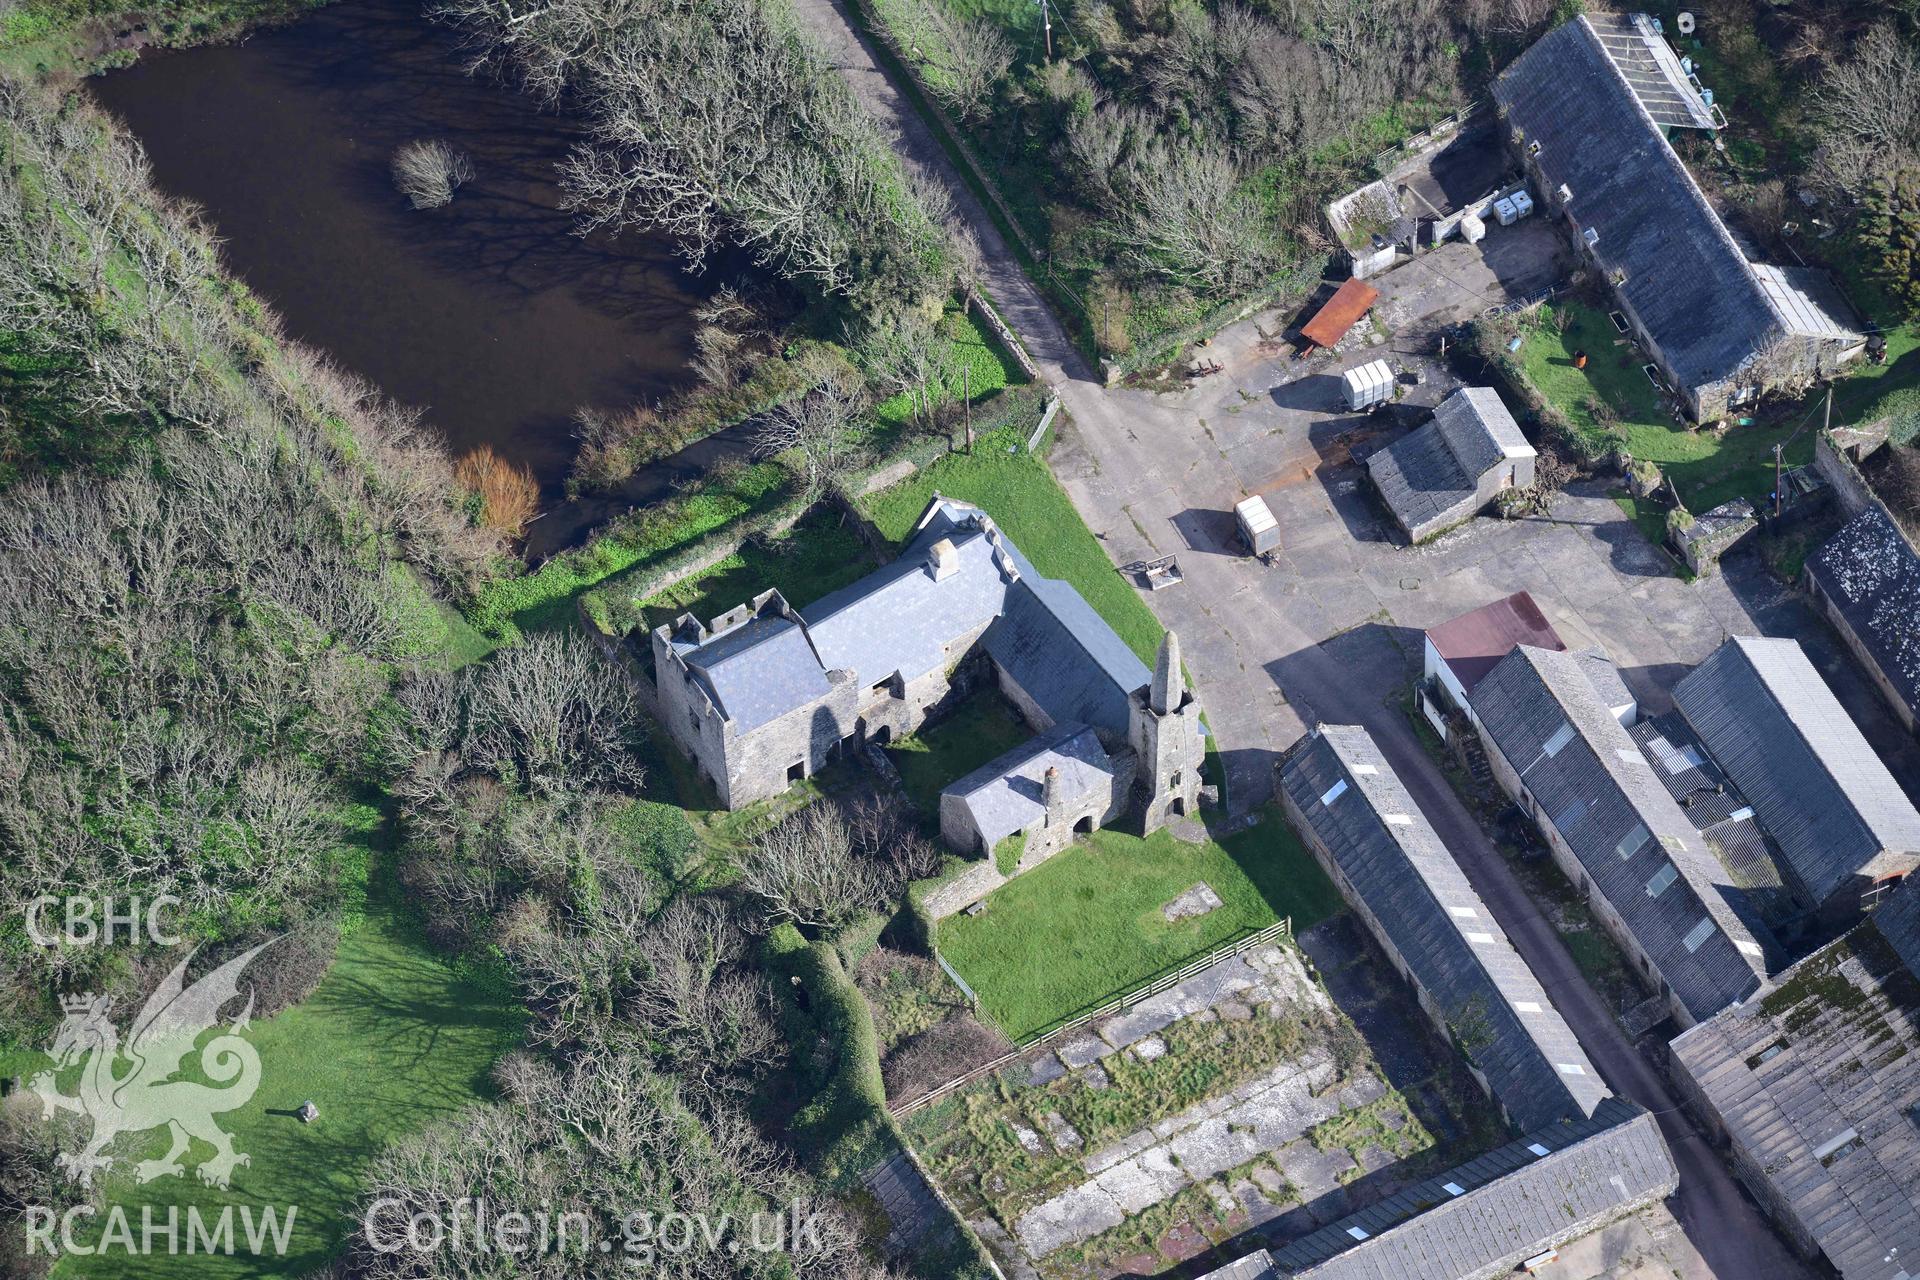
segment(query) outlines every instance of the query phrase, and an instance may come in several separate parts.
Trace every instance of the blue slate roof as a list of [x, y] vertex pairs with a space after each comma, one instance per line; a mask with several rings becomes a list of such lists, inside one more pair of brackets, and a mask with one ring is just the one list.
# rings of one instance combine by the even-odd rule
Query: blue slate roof
[[801, 611], [823, 662], [830, 669], [850, 669], [861, 686], [871, 686], [898, 674], [908, 680], [947, 665], [959, 655], [948, 653], [949, 643], [986, 625], [1004, 609], [1009, 584], [995, 560], [994, 548], [981, 529], [955, 529], [951, 535], [958, 558], [958, 569], [937, 582], [927, 570], [926, 553], [917, 543], [894, 562]]
[[1404, 959], [1417, 982], [1432, 996], [1491, 1091], [1522, 1131], [1589, 1115], [1610, 1092], [1560, 1015], [1367, 731], [1361, 726], [1324, 725], [1284, 765], [1281, 784], [1345, 878]]
[[[1649, 333], [1675, 378], [1688, 389], [1725, 381], [1787, 333], [1782, 318], [1743, 254], [1675, 152], [1622, 66], [1628, 50], [1637, 55], [1647, 44], [1628, 15], [1597, 13], [1578, 16], [1545, 35], [1499, 75], [1492, 90], [1510, 125], [1540, 147], [1535, 159], [1550, 189], [1539, 194], [1544, 208], [1570, 213], [1576, 226], [1597, 232], [1594, 254], [1605, 270], [1625, 273], [1619, 291]], [[1552, 187], [1565, 184], [1572, 198], [1563, 204]]]
[[683, 650], [691, 671], [700, 680], [723, 714], [743, 730], [755, 728], [823, 696], [830, 689], [825, 669], [804, 631], [786, 618], [762, 616], [720, 634], [703, 645]]
[[1039, 822], [1045, 816], [1044, 781], [1047, 768], [1058, 768], [1062, 795], [1067, 804], [1076, 805], [1090, 797], [1109, 798], [1113, 790], [1114, 765], [1091, 728], [1081, 723], [1062, 723], [1005, 753], [946, 787], [941, 797], [959, 796], [988, 847]]
[[1479, 682], [1470, 698], [1484, 730], [1538, 802], [1541, 819], [1553, 827], [1692, 1016], [1703, 1019], [1750, 993], [1766, 977], [1766, 943], [1772, 940], [1757, 920], [1742, 920], [1722, 889], [1731, 881], [1628, 734], [1605, 708], [1577, 656], [1520, 645]]
[[1816, 906], [1860, 876], [1873, 880], [1907, 871], [1920, 853], [1920, 815], [1796, 642], [1789, 639], [1732, 637], [1674, 687], [1674, 701], [1718, 764], [1746, 798]]
[[[754, 728], [827, 692], [827, 671], [847, 669], [868, 688], [896, 676], [913, 679], [959, 660], [956, 643], [985, 627], [982, 642], [990, 655], [1055, 723], [1080, 722], [1123, 736], [1128, 730], [1129, 696], [1151, 683], [1149, 669], [1070, 584], [1041, 576], [1013, 543], [998, 534], [979, 507], [935, 495], [908, 545], [894, 562], [799, 611], [804, 627], [779, 617], [759, 617], [699, 644], [673, 642], [723, 712], [743, 729]], [[932, 546], [943, 539], [953, 542], [958, 566], [937, 581], [927, 566]]]

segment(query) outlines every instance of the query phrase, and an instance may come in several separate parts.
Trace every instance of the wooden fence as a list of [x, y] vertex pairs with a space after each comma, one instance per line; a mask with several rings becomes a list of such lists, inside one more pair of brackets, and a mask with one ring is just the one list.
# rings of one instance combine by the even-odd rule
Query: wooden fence
[[1213, 965], [1277, 938], [1292, 940], [1291, 917], [1286, 917], [1161, 977], [1138, 989], [1025, 1042], [1014, 1050], [977, 1067], [914, 1099], [889, 1108], [896, 1118], [904, 1118], [1001, 1069], [1039, 1048], [1055, 1042], [1098, 1020], [1120, 1012], [1186, 981]]

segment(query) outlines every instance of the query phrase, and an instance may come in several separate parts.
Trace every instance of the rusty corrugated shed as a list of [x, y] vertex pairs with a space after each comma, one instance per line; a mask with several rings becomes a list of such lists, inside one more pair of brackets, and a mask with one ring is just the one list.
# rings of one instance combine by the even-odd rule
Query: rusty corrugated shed
[[1331, 298], [1302, 328], [1302, 336], [1321, 347], [1333, 347], [1379, 298], [1379, 291], [1358, 278], [1351, 278], [1342, 284]]

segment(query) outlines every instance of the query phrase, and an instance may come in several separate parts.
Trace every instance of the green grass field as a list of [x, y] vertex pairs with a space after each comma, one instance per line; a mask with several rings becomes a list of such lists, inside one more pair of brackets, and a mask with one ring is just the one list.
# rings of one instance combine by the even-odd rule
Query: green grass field
[[1034, 736], [1011, 705], [997, 690], [988, 688], [971, 695], [952, 715], [923, 731], [893, 744], [887, 749], [909, 797], [924, 816], [937, 817], [939, 793], [945, 786]]
[[[1341, 909], [1337, 892], [1274, 808], [1260, 824], [1216, 842], [1185, 844], [1165, 829], [1143, 839], [1115, 831], [1101, 831], [994, 892], [978, 916], [956, 915], [939, 923], [941, 952], [979, 993], [986, 1011], [1012, 1038], [1027, 1039], [1287, 915], [1302, 930]], [[1169, 925], [1160, 908], [1201, 880], [1214, 888], [1224, 905], [1204, 915]]]
[[[1751, 425], [1730, 427], [1723, 435], [1690, 429], [1673, 419], [1641, 369], [1645, 355], [1619, 335], [1603, 311], [1581, 303], [1560, 304], [1572, 318], [1563, 334], [1552, 322], [1539, 324], [1528, 336], [1520, 355], [1528, 376], [1544, 396], [1571, 419], [1577, 430], [1598, 441], [1610, 428], [1591, 409], [1596, 398], [1610, 404], [1619, 421], [1613, 426], [1634, 458], [1654, 463], [1671, 476], [1688, 508], [1697, 515], [1738, 496], [1760, 501], [1773, 490], [1773, 445], [1790, 439], [1785, 457], [1788, 466], [1807, 464], [1813, 459], [1813, 430], [1795, 432], [1804, 412], [1774, 413]], [[1583, 350], [1590, 355], [1587, 369], [1574, 368], [1574, 353]]]
[[[68, 1257], [53, 1274], [85, 1280], [305, 1276], [328, 1261], [351, 1231], [365, 1167], [382, 1144], [490, 1095], [487, 1075], [493, 1063], [522, 1040], [524, 1015], [500, 974], [450, 964], [422, 935], [395, 885], [377, 880], [322, 983], [304, 1003], [254, 1025], [246, 1037], [259, 1051], [262, 1083], [247, 1106], [219, 1118], [240, 1151], [252, 1157], [224, 1192], [200, 1185], [193, 1167], [213, 1151], [197, 1142], [186, 1158], [187, 1173], [140, 1186], [132, 1181], [129, 1162], [165, 1154], [165, 1131], [125, 1144], [107, 1187], [107, 1203], [123, 1207], [138, 1236], [143, 1208], [162, 1221], [170, 1207], [194, 1206], [209, 1223], [227, 1206], [295, 1208], [290, 1244], [285, 1256]], [[319, 1121], [305, 1126], [289, 1113], [311, 1098], [319, 1107]]]
[[1133, 586], [1121, 577], [1039, 455], [1027, 453], [1017, 433], [1001, 432], [979, 438], [974, 454], [949, 454], [895, 486], [863, 500], [864, 509], [883, 534], [896, 543], [904, 541], [934, 492], [973, 503], [989, 513], [1041, 573], [1070, 582], [1145, 662], [1152, 663], [1163, 629]]

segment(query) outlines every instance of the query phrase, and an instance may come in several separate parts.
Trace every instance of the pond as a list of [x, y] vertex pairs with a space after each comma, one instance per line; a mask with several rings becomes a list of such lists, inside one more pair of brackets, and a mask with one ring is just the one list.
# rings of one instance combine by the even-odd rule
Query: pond
[[[613, 410], [656, 397], [686, 380], [695, 305], [718, 279], [687, 274], [669, 242], [637, 233], [581, 238], [560, 202], [554, 173], [578, 128], [490, 76], [468, 76], [458, 34], [427, 20], [417, 0], [350, 0], [230, 46], [146, 52], [135, 67], [93, 81], [95, 95], [145, 145], [161, 188], [202, 206], [223, 240], [229, 266], [280, 313], [291, 336], [321, 349], [398, 401], [420, 407], [457, 454], [485, 445], [531, 468], [550, 501], [557, 496], [575, 450], [572, 415], [583, 404]], [[472, 158], [475, 175], [445, 208], [415, 211], [393, 186], [388, 163], [398, 145], [419, 138], [443, 139]]]

